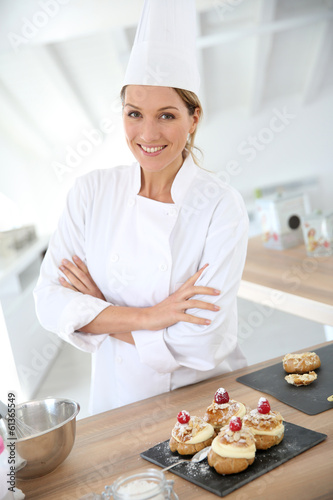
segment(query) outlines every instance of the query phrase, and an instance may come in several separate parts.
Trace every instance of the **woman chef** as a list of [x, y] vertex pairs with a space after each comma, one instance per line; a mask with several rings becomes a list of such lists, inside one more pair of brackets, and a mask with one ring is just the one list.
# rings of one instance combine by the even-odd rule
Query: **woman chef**
[[242, 199], [236, 191], [212, 174], [196, 165], [193, 158], [193, 142], [202, 109], [197, 96], [199, 79], [195, 63], [195, 5], [193, 0], [149, 0], [145, 4], [128, 67], [122, 92], [124, 130], [128, 145], [137, 161], [134, 165], [94, 171], [78, 179], [68, 195], [67, 205], [45, 256], [35, 294], [37, 312], [42, 325], [79, 349], [92, 353], [91, 412], [97, 413], [165, 392], [242, 367], [246, 363], [237, 343], [237, 319], [236, 298], [246, 254], [248, 220]]

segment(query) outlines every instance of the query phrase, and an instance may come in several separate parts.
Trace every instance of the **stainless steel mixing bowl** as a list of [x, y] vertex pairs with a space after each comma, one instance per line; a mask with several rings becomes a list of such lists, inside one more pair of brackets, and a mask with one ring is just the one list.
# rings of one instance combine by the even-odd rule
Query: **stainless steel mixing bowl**
[[52, 471], [62, 463], [67, 457], [71, 451], [75, 441], [76, 425], [76, 417], [80, 410], [79, 404], [71, 400], [65, 399], [60, 399], [48, 398], [43, 400], [31, 401], [16, 405], [16, 419], [26, 425], [35, 430], [32, 435], [16, 440], [15, 450], [21, 458], [27, 462], [25, 466], [16, 472], [16, 477], [20, 479], [29, 479], [42, 476]]

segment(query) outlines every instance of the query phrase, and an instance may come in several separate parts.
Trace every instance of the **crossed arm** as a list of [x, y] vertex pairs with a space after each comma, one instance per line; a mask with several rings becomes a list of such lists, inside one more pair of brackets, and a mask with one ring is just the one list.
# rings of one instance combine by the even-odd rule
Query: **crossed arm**
[[[134, 345], [132, 331], [141, 330], [147, 330], [156, 331], [170, 326], [180, 321], [200, 325], [209, 325], [211, 320], [189, 314], [185, 311], [192, 308], [215, 311], [220, 310], [219, 306], [205, 301], [194, 299], [194, 295], [219, 295], [220, 291], [210, 287], [194, 285], [208, 264], [206, 264], [185, 282], [179, 289], [164, 300], [154, 306], [142, 308], [135, 307], [113, 306], [107, 307], [92, 321], [80, 329], [81, 332], [86, 333], [98, 334], [107, 333], [118, 339]], [[68, 289], [101, 299], [106, 300], [91, 276], [87, 267], [79, 257], [73, 255], [73, 262], [63, 259], [60, 269], [67, 279], [59, 278], [61, 285]]]

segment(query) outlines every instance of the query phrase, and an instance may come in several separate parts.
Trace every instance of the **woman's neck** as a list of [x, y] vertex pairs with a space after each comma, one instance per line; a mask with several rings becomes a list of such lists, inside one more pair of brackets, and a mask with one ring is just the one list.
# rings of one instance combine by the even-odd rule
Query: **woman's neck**
[[171, 188], [174, 180], [177, 174], [183, 163], [183, 159], [181, 165], [170, 169], [166, 168], [161, 171], [153, 172], [145, 170], [141, 167], [141, 187], [138, 195], [158, 201], [166, 203], [173, 203], [171, 192]]

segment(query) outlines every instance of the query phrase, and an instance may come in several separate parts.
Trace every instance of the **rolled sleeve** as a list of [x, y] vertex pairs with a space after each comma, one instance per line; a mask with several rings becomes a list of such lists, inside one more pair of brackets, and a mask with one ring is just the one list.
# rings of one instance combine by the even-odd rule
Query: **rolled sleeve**
[[82, 333], [77, 330], [90, 323], [99, 314], [108, 307], [112, 306], [104, 301], [90, 296], [77, 293], [75, 297], [70, 301], [64, 309], [60, 317], [56, 332], [59, 337], [83, 351], [93, 353], [97, 351], [100, 346], [108, 336], [108, 334], [98, 334]]
[[175, 359], [164, 340], [166, 329], [162, 330], [154, 331], [141, 330], [132, 332], [133, 337], [138, 353], [141, 362], [149, 366], [153, 369], [160, 373], [169, 373], [174, 371], [181, 366]]

